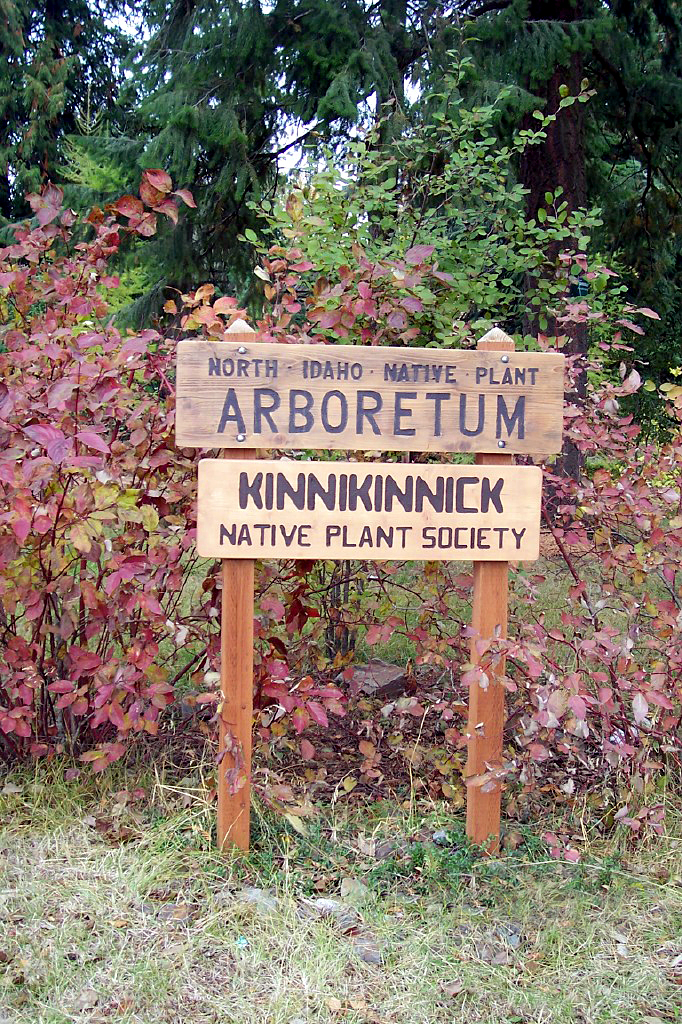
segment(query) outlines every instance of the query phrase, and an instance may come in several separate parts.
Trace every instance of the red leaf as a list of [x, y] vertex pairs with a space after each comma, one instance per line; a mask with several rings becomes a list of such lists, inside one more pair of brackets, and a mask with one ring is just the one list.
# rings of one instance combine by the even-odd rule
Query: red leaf
[[[157, 221], [156, 215], [149, 210], [137, 221], [131, 221], [130, 226], [136, 233], [142, 237], [151, 237], [156, 233]], [[153, 205], [162, 198], [163, 194], [157, 193], [158, 198], [150, 204]]]
[[188, 207], [192, 208], [196, 208], [196, 203], [190, 191], [185, 189], [181, 189], [171, 193], [174, 195], [179, 197]]
[[382, 640], [382, 633], [381, 626], [375, 625], [371, 625], [367, 630], [365, 637], [366, 643], [371, 646]]
[[164, 611], [157, 598], [147, 594], [142, 593], [139, 597], [140, 604], [153, 614], [160, 615], [164, 615]]
[[43, 228], [56, 219], [60, 211], [63, 199], [63, 191], [50, 183], [42, 189], [40, 195], [32, 194], [27, 196], [30, 205], [37, 218], [39, 225]]
[[623, 319], [619, 319], [617, 323], [627, 328], [635, 333], [639, 335], [644, 335], [644, 330], [638, 325], [629, 320]]
[[59, 465], [64, 459], [66, 455], [71, 449], [71, 439], [63, 438], [49, 442], [47, 446], [47, 453], [51, 461]]
[[65, 403], [72, 395], [76, 387], [76, 382], [73, 378], [67, 377], [62, 377], [51, 386], [48, 392], [48, 408], [55, 408]]
[[550, 755], [546, 747], [540, 743], [535, 742], [530, 745], [529, 751], [534, 760], [541, 762], [547, 759]]
[[48, 685], [48, 690], [55, 693], [62, 694], [74, 692], [75, 684], [67, 679], [61, 679]]
[[311, 742], [306, 739], [301, 739], [300, 746], [301, 754], [304, 759], [310, 761], [315, 759], [315, 749]]
[[178, 208], [174, 201], [170, 199], [165, 199], [164, 201], [154, 206], [154, 208], [157, 212], [162, 213], [169, 217], [174, 224], [177, 224], [178, 220]]
[[101, 665], [101, 659], [97, 653], [86, 650], [74, 644], [69, 651], [69, 657], [78, 675], [89, 673], [93, 671]]
[[309, 723], [309, 716], [303, 708], [297, 707], [292, 714], [292, 720], [296, 733], [298, 734], [302, 733]]
[[316, 316], [315, 318], [319, 326], [324, 329], [331, 329], [338, 325], [341, 319], [341, 314], [337, 309], [332, 311], [326, 311]]
[[16, 537], [20, 544], [23, 544], [26, 540], [30, 532], [31, 527], [28, 519], [22, 519], [24, 518], [12, 522], [12, 529]]
[[112, 724], [116, 726], [119, 731], [123, 731], [125, 728], [125, 715], [121, 706], [117, 703], [112, 703], [112, 704], [109, 710], [109, 719]]
[[110, 453], [110, 447], [100, 436], [93, 431], [89, 430], [80, 430], [77, 435], [78, 439], [90, 449], [106, 454]]
[[405, 260], [408, 264], [415, 265], [422, 263], [429, 259], [434, 251], [435, 246], [423, 245], [416, 245], [407, 250], [405, 254]]
[[113, 209], [117, 212], [127, 217], [140, 216], [144, 213], [144, 206], [141, 200], [131, 195], [127, 195], [122, 197], [113, 204]]
[[263, 611], [271, 613], [272, 617], [277, 621], [283, 621], [285, 614], [285, 607], [281, 600], [271, 596], [265, 596], [260, 603]]
[[660, 320], [660, 315], [652, 309], [648, 307], [638, 307], [636, 311], [640, 314], [651, 319]]
[[315, 701], [308, 701], [306, 707], [312, 719], [319, 725], [324, 727], [328, 727], [328, 717], [323, 707]]
[[168, 174], [161, 169], [148, 169], [143, 172], [142, 177], [144, 181], [148, 182], [153, 188], [164, 194], [171, 192], [172, 188], [172, 180]]
[[582, 721], [586, 718], [587, 711], [587, 707], [584, 700], [579, 695], [574, 695], [569, 698], [568, 705], [574, 713], [577, 718]]
[[59, 440], [63, 440], [65, 436], [61, 430], [49, 424], [36, 424], [24, 428], [24, 432], [30, 439], [35, 441], [44, 447], [47, 447], [49, 443]]

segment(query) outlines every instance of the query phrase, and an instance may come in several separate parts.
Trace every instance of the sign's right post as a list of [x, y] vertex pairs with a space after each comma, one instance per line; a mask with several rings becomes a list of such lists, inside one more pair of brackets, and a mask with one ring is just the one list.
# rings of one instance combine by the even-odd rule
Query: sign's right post
[[[505, 659], [497, 654], [491, 662], [483, 649], [490, 641], [507, 636], [508, 608], [508, 562], [475, 561], [473, 567], [473, 588], [471, 661], [474, 666], [485, 662], [486, 683], [473, 682], [470, 688], [468, 712], [468, 754], [466, 770], [467, 788], [467, 836], [478, 845], [484, 845], [490, 854], [499, 851], [501, 807], [501, 784], [499, 776], [502, 767], [503, 733], [505, 715], [503, 678], [505, 673]], [[500, 329], [494, 329], [478, 342], [477, 349], [487, 351], [499, 351], [501, 360], [505, 353], [514, 351], [514, 341]], [[513, 463], [513, 455], [501, 453], [497, 454], [476, 455], [476, 464], [509, 465]]]

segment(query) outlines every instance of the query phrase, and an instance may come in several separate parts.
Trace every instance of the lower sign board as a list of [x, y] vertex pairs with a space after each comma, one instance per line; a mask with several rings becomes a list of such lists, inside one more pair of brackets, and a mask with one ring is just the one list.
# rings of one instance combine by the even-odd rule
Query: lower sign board
[[421, 465], [332, 462], [232, 461], [206, 459], [199, 462], [198, 521], [198, 552], [203, 557], [240, 558], [478, 560], [492, 561], [531, 560], [538, 557], [542, 474], [539, 467]]

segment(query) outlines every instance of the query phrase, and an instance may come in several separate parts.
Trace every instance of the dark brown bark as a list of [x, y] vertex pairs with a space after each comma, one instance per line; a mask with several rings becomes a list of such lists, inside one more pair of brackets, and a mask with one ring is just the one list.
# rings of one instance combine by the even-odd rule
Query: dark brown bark
[[[554, 192], [560, 185], [570, 212], [585, 205], [587, 197], [584, 120], [584, 106], [577, 102], [560, 110], [560, 86], [567, 85], [570, 95], [578, 95], [583, 74], [583, 63], [581, 54], [573, 53], [565, 66], [557, 67], [546, 81], [539, 86], [528, 81], [526, 87], [545, 101], [545, 113], [559, 115], [545, 128], [546, 138], [542, 144], [527, 147], [521, 161], [520, 174], [523, 184], [529, 191], [526, 202], [528, 216], [534, 218], [545, 203], [545, 192]], [[553, 21], [559, 24], [580, 20], [583, 14], [582, 0], [531, 0], [529, 7], [529, 20]], [[567, 354], [586, 355], [589, 343], [586, 324], [571, 325], [550, 323], [548, 332], [567, 337], [564, 350]], [[576, 480], [581, 476], [581, 455], [574, 445], [567, 441], [562, 454], [561, 471]], [[587, 380], [585, 371], [578, 376], [574, 391], [566, 396], [568, 401], [581, 403], [585, 400]], [[527, 127], [537, 128], [537, 122], [529, 116]], [[557, 251], [548, 253], [549, 259], [557, 257]]]

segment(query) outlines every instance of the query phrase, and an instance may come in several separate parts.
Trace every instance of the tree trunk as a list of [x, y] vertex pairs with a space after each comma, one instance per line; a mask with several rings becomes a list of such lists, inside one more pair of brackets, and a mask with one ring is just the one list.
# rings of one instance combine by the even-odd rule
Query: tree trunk
[[[540, 94], [546, 102], [545, 113], [559, 115], [545, 130], [546, 138], [542, 144], [527, 147], [520, 163], [520, 179], [529, 191], [526, 202], [528, 218], [536, 218], [538, 209], [545, 205], [544, 194], [561, 186], [569, 212], [586, 205], [587, 194], [583, 104], [576, 103], [559, 111], [561, 85], [566, 85], [571, 95], [578, 94], [583, 76], [583, 61], [580, 53], [567, 54], [566, 65], [556, 68], [540, 88], [528, 81], [527, 88], [535, 94]], [[528, 21], [576, 22], [583, 17], [583, 0], [530, 0]], [[569, 355], [586, 356], [589, 342], [586, 324], [561, 325], [561, 333], [567, 338], [563, 350]], [[572, 442], [565, 442], [559, 471], [577, 480], [580, 476], [582, 465], [581, 454]], [[568, 401], [582, 405], [586, 397], [587, 375], [585, 369], [581, 369], [572, 392], [567, 394]], [[559, 334], [558, 324], [549, 323], [549, 333]], [[536, 127], [537, 123], [529, 116], [524, 127]], [[551, 260], [558, 255], [558, 250], [547, 254]]]

